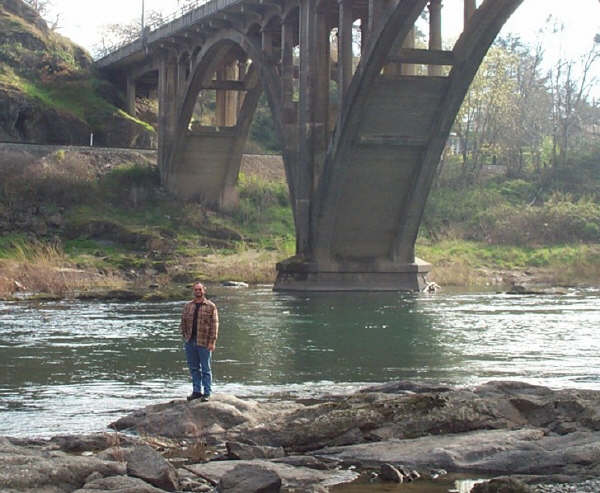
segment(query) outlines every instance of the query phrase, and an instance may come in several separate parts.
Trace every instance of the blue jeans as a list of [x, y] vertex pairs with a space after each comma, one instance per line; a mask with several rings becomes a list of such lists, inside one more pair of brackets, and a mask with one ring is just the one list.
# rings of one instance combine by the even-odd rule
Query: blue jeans
[[194, 341], [186, 341], [184, 347], [190, 373], [192, 378], [193, 388], [193, 392], [200, 393], [204, 390], [203, 394], [210, 397], [212, 380], [211, 367], [211, 357], [212, 353], [206, 347], [200, 346]]

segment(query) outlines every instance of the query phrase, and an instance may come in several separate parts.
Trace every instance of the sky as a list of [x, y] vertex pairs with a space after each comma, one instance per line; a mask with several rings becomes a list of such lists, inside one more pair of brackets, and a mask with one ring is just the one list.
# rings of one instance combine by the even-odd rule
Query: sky
[[[504, 27], [502, 34], [512, 33], [518, 35], [526, 42], [534, 44], [538, 38], [540, 30], [551, 25], [556, 20], [564, 23], [564, 33], [560, 36], [545, 36], [543, 40], [547, 58], [557, 58], [561, 56], [568, 58], [574, 58], [587, 52], [592, 46], [595, 33], [600, 33], [600, 0], [525, 0]], [[103, 27], [109, 24], [124, 23], [141, 18], [142, 0], [104, 0], [100, 1], [84, 0], [51, 0], [53, 7], [52, 13], [49, 18], [59, 15], [59, 32], [93, 53], [95, 46], [101, 46]], [[443, 0], [443, 35], [445, 39], [455, 39], [462, 27], [462, 11], [463, 0]], [[174, 12], [178, 8], [179, 0], [144, 0], [146, 11], [159, 10], [166, 14]], [[551, 23], [546, 22], [550, 16], [554, 19]], [[595, 72], [600, 72], [599, 66]]]

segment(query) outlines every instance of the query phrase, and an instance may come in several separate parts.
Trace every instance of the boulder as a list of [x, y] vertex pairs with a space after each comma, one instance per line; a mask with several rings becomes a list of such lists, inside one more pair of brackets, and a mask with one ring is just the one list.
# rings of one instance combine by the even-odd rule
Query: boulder
[[0, 483], [4, 491], [35, 492], [56, 492], [73, 491], [81, 486], [92, 473], [97, 472], [104, 477], [123, 475], [127, 472], [125, 464], [114, 461], [105, 461], [94, 457], [70, 455], [45, 444], [33, 444], [21, 445], [6, 438], [0, 438]]
[[177, 472], [169, 462], [160, 454], [150, 447], [141, 445], [126, 451], [124, 455], [127, 462], [127, 473], [131, 476], [139, 478], [152, 485], [168, 491], [176, 491], [179, 487], [179, 482]]
[[282, 481], [280, 477], [272, 470], [256, 465], [244, 464], [237, 466], [222, 477], [217, 487], [217, 491], [221, 493], [278, 493], [281, 491]]
[[404, 477], [402, 473], [398, 469], [392, 465], [388, 463], [381, 464], [379, 477], [384, 481], [389, 481], [398, 483], [402, 483], [404, 481]]
[[250, 400], [243, 400], [232, 396], [221, 394], [213, 394], [209, 402], [177, 400], [168, 403], [149, 406], [122, 418], [110, 424], [111, 428], [118, 430], [133, 430], [141, 434], [160, 436], [179, 439], [185, 437], [195, 439], [206, 434], [207, 430], [213, 430], [212, 439], [217, 441], [227, 435], [233, 441], [241, 441], [244, 430], [258, 428], [261, 423], [268, 423], [274, 420], [279, 413], [285, 413], [287, 408], [297, 409], [298, 405], [291, 403], [269, 406]]
[[471, 489], [471, 493], [533, 493], [533, 491], [530, 487], [518, 480], [513, 478], [496, 478], [489, 481], [482, 482], [477, 484]]
[[49, 445], [68, 453], [75, 454], [90, 451], [96, 452], [105, 450], [110, 447], [128, 445], [134, 443], [130, 438], [120, 434], [114, 433], [94, 433], [96, 434], [78, 435], [60, 435], [52, 437], [49, 441]]

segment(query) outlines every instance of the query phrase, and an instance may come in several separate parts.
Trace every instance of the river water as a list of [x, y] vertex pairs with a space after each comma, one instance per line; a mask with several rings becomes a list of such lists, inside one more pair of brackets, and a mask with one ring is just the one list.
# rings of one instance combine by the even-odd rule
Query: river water
[[[528, 296], [442, 291], [434, 295], [386, 293], [284, 294], [272, 292], [270, 288], [240, 289], [209, 287], [209, 297], [219, 305], [221, 324], [220, 336], [213, 367], [216, 391], [252, 398], [306, 397], [350, 392], [368, 384], [403, 379], [452, 384], [473, 384], [496, 379], [516, 379], [558, 388], [571, 387], [600, 389], [600, 289], [573, 290], [564, 295]], [[191, 389], [177, 328], [183, 302], [143, 303], [63, 302], [0, 302], [0, 435], [49, 437], [56, 434], [101, 431], [112, 421], [139, 407], [184, 397]]]

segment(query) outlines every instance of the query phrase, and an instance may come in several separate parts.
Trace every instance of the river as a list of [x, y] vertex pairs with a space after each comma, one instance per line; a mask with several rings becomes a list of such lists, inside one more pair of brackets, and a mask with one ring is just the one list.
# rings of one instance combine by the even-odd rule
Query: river
[[[209, 288], [209, 297], [220, 307], [221, 331], [213, 367], [215, 391], [251, 398], [311, 397], [331, 393], [346, 393], [368, 384], [403, 379], [463, 385], [470, 385], [494, 379], [517, 379], [558, 388], [571, 387], [600, 389], [600, 289], [571, 290], [565, 295], [528, 296], [442, 291], [433, 295], [388, 293], [285, 294], [272, 292], [270, 288], [234, 289], [217, 286]], [[0, 436], [40, 436], [105, 430], [107, 424], [134, 409], [150, 404], [181, 398], [191, 391], [178, 331], [182, 302], [140, 303], [87, 302], [69, 300], [57, 302], [0, 302]]]

